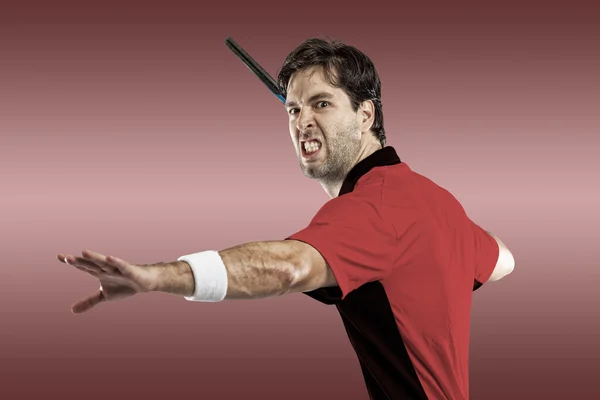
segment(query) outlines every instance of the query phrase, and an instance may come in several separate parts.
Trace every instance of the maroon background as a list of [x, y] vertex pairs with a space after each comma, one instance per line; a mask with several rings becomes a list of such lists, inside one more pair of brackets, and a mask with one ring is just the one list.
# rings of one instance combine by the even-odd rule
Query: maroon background
[[318, 184], [301, 175], [289, 137], [284, 108], [226, 47], [223, 40], [231, 35], [274, 76], [287, 53], [308, 36], [325, 35], [356, 45], [373, 58], [383, 80], [383, 101], [389, 142], [409, 165], [454, 193], [474, 220], [497, 235], [512, 249], [518, 264], [513, 275], [476, 292], [472, 316], [471, 386], [473, 399], [599, 399], [597, 380], [600, 362], [598, 204], [600, 78], [600, 13], [584, 3], [526, 5], [522, 2], [475, 5], [382, 6], [370, 1], [350, 6], [339, 3], [250, 2], [236, 8], [231, 2], [208, 3], [213, 9], [190, 2], [3, 2], [0, 16], [0, 399], [154, 398], [366, 399], [366, 393], [357, 362], [335, 310], [299, 294], [276, 299], [200, 304], [164, 294], [143, 295], [121, 303], [104, 304], [85, 315], [72, 316], [69, 305], [97, 288], [96, 280], [56, 261], [55, 253], [77, 253], [87, 248], [140, 263], [170, 261], [190, 252], [228, 247], [245, 241], [280, 239], [305, 226], [327, 197]]

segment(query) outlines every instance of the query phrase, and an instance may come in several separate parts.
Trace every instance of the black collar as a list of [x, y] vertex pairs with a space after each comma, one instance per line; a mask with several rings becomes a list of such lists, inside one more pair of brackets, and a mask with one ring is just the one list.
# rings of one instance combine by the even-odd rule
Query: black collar
[[390, 146], [388, 146], [376, 151], [355, 165], [350, 171], [346, 177], [339, 192], [339, 196], [347, 193], [352, 192], [358, 180], [372, 169], [372, 168], [380, 166], [387, 166], [402, 163], [394, 148]]

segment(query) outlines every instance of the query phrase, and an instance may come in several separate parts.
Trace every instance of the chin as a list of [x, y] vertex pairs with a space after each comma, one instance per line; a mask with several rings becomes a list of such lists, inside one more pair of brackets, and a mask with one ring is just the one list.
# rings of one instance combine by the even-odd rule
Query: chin
[[327, 176], [327, 174], [324, 170], [323, 166], [321, 165], [307, 165], [303, 164], [302, 167], [303, 174], [307, 177], [313, 179], [322, 179]]

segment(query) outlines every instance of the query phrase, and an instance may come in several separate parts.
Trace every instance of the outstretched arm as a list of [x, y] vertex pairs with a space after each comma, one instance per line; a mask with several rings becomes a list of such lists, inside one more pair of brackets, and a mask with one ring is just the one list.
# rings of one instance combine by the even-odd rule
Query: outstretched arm
[[[309, 291], [328, 286], [338, 285], [332, 272], [319, 252], [308, 244], [293, 240], [252, 242], [218, 251], [226, 270], [227, 280], [227, 290], [225, 299], [250, 299], [270, 297], [291, 293]], [[146, 265], [134, 265], [118, 258], [85, 250], [80, 257], [58, 254], [58, 259], [99, 279], [101, 288], [89, 297], [74, 304], [73, 313], [85, 312], [101, 302], [122, 299], [138, 293], [156, 291], [185, 296], [192, 296], [195, 292], [195, 280], [191, 267], [184, 261]]]

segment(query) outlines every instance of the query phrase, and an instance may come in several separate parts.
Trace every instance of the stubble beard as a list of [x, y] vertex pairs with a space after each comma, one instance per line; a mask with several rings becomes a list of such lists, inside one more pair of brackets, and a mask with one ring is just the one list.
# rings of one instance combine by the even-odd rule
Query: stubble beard
[[300, 166], [303, 173], [308, 178], [317, 180], [323, 183], [336, 183], [342, 181], [354, 165], [359, 152], [361, 144], [360, 139], [356, 138], [356, 134], [359, 128], [355, 120], [354, 122], [338, 129], [327, 137], [326, 142], [322, 143], [326, 151], [326, 155], [325, 159], [317, 164], [311, 163], [307, 165], [300, 161]]

